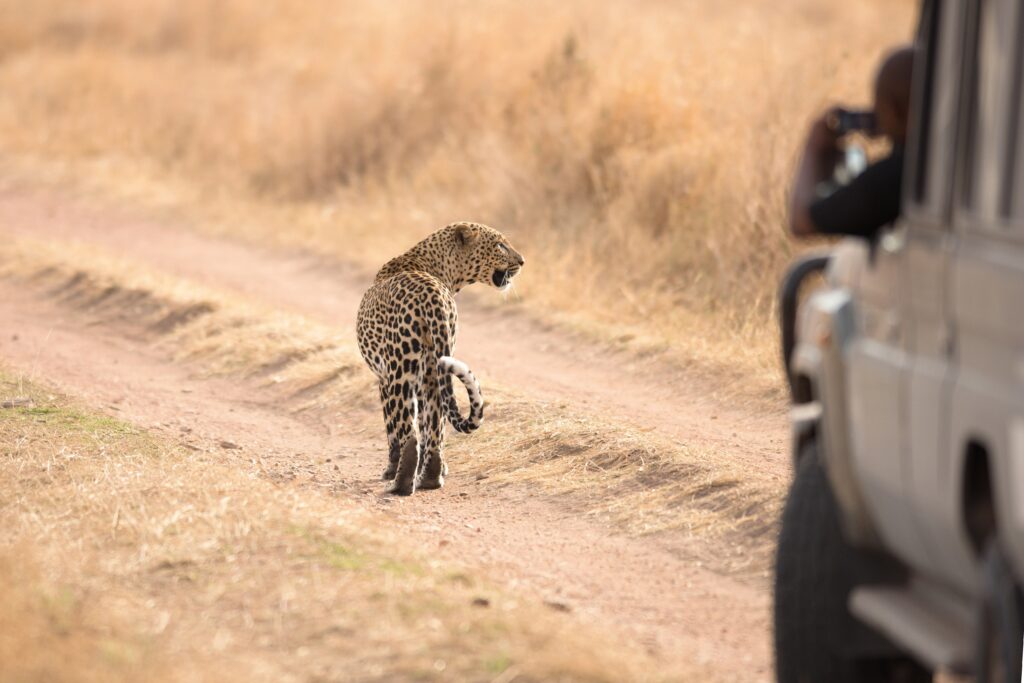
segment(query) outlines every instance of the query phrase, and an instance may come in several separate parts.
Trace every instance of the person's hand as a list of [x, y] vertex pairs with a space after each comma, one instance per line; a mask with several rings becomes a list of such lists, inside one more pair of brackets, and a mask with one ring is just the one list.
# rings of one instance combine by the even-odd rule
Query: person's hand
[[826, 112], [813, 122], [808, 135], [807, 148], [822, 154], [835, 152], [838, 148], [839, 136], [831, 123], [837, 119], [836, 107]]

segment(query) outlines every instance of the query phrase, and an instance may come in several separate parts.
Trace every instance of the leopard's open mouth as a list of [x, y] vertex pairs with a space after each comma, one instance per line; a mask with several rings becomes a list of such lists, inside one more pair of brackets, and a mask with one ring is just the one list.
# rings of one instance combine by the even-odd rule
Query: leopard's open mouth
[[510, 284], [513, 277], [519, 272], [520, 268], [518, 267], [514, 267], [506, 270], [495, 270], [492, 276], [492, 281], [495, 286], [499, 288], [505, 288]]

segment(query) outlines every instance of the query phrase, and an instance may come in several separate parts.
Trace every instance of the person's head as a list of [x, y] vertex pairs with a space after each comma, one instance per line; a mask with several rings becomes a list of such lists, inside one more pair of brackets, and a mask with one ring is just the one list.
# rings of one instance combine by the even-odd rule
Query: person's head
[[895, 50], [887, 55], [879, 67], [875, 81], [874, 108], [877, 121], [878, 132], [890, 138], [898, 144], [902, 144], [906, 136], [909, 112], [911, 83], [915, 50], [909, 46]]

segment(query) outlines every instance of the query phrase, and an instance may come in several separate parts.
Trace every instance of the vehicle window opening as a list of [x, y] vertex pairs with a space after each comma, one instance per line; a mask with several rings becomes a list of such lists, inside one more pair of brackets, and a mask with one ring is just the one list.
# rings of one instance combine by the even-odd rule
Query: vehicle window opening
[[1016, 8], [1016, 22], [1013, 45], [1011, 93], [1010, 97], [1009, 128], [1007, 132], [1007, 148], [1011, 153], [1004, 156], [1004, 181], [1001, 187], [1000, 200], [1000, 214], [1004, 219], [1015, 215], [1020, 200], [1014, 191], [1016, 187], [1018, 170], [1015, 160], [1019, 144], [1022, 88], [1022, 67], [1024, 67], [1024, 8], [1018, 4]]
[[960, 165], [963, 172], [960, 197], [961, 205], [970, 208], [974, 206], [975, 191], [976, 162], [979, 153], [977, 135], [978, 120], [980, 115], [980, 60], [978, 52], [981, 17], [983, 2], [970, 3], [967, 15], [967, 27], [963, 55], [964, 69], [963, 73], [964, 93], [965, 101], [961, 104], [965, 113], [964, 142], [962, 149], [965, 153], [965, 163]]
[[923, 69], [924, 76], [917, 88], [914, 99], [917, 114], [915, 118], [918, 128], [915, 144], [915, 156], [916, 162], [913, 170], [914, 176], [912, 188], [912, 197], [915, 202], [924, 204], [927, 194], [928, 168], [929, 157], [928, 153], [931, 127], [931, 114], [933, 105], [934, 77], [938, 38], [939, 12], [938, 1], [926, 2], [922, 10], [922, 16], [919, 26], [917, 42], [925, 59], [915, 69]]

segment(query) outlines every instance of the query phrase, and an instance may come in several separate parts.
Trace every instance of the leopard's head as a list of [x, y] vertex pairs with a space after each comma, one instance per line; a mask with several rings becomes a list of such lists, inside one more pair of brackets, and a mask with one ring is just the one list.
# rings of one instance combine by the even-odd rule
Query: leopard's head
[[501, 290], [506, 290], [511, 284], [514, 277], [518, 274], [525, 262], [523, 256], [513, 248], [506, 238], [497, 230], [481, 224], [464, 222], [451, 224], [445, 230], [450, 230], [453, 247], [452, 257], [461, 272], [461, 279], [468, 284], [484, 282]]

